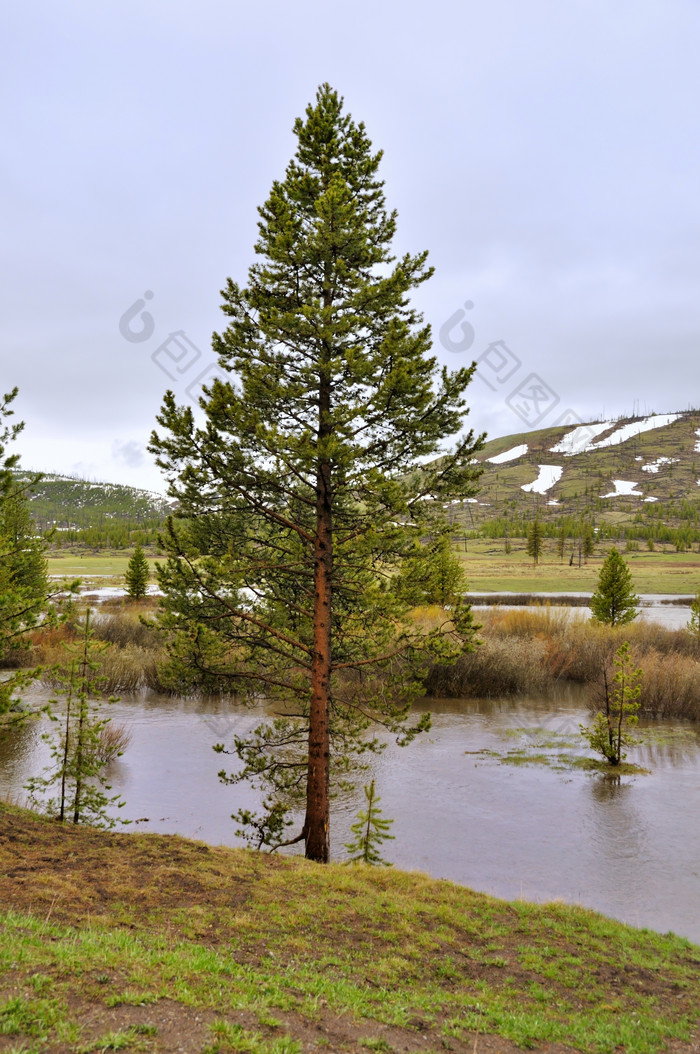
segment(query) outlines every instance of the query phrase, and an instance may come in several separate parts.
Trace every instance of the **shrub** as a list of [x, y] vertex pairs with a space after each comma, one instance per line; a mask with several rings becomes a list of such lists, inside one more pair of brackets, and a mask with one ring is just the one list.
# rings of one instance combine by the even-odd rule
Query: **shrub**
[[700, 721], [700, 663], [688, 656], [677, 653], [662, 654], [657, 651], [651, 651], [644, 653], [635, 653], [635, 659], [643, 670], [643, 684], [641, 698], [641, 708], [645, 715], [656, 718], [682, 718]]
[[96, 745], [96, 753], [99, 760], [104, 764], [108, 763], [123, 754], [132, 737], [130, 731], [123, 725], [116, 725], [110, 721], [100, 731]]
[[530, 640], [526, 649], [520, 640], [514, 638], [485, 636], [482, 644], [475, 651], [464, 654], [451, 666], [434, 665], [429, 671], [425, 686], [427, 693], [438, 696], [493, 696], [507, 694], [528, 693], [545, 689], [549, 682], [542, 659], [545, 653], [544, 641]]

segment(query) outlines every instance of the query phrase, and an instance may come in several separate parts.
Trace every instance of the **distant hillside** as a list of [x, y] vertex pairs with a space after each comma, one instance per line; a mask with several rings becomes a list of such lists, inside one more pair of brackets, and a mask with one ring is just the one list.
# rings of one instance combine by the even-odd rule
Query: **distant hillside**
[[700, 411], [692, 411], [557, 427], [510, 435], [489, 441], [477, 458], [483, 467], [476, 499], [449, 505], [451, 517], [467, 527], [478, 529], [493, 520], [528, 521], [537, 513], [542, 519], [553, 523], [586, 515], [603, 528], [622, 524], [682, 526], [700, 524]]
[[[158, 530], [173, 507], [166, 498], [155, 493], [118, 484], [92, 482], [69, 476], [47, 474], [30, 490], [31, 512], [41, 532], [54, 529], [54, 546], [76, 543], [96, 548], [112, 547], [125, 548], [138, 541], [146, 545], [155, 543]], [[18, 472], [18, 479], [27, 481], [32, 478], [32, 473]]]
[[[630, 418], [542, 429], [490, 440], [478, 457], [483, 469], [476, 498], [464, 499], [457, 495], [446, 506], [448, 517], [467, 531], [495, 536], [524, 534], [526, 524], [537, 514], [545, 522], [549, 534], [562, 528], [577, 533], [573, 525], [585, 517], [603, 535], [615, 538], [645, 538], [686, 546], [700, 541], [700, 409], [679, 413]], [[117, 484], [95, 483], [66, 476], [48, 475], [33, 489], [32, 511], [40, 529], [56, 528], [55, 544], [75, 543], [101, 548], [107, 546], [125, 548], [136, 541], [154, 545], [160, 527], [173, 506], [161, 495]]]

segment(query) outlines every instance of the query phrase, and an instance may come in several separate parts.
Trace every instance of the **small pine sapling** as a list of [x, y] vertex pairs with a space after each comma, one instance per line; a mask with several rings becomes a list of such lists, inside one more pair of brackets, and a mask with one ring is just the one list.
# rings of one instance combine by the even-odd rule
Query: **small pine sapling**
[[598, 710], [592, 726], [579, 726], [582, 734], [588, 741], [592, 749], [603, 755], [609, 764], [615, 766], [619, 765], [627, 755], [621, 751], [624, 746], [635, 742], [628, 729], [637, 724], [640, 702], [642, 669], [634, 666], [629, 652], [630, 644], [625, 641], [617, 651], [614, 659], [615, 673], [610, 684], [607, 669], [603, 668], [604, 710]]
[[697, 639], [700, 640], [700, 592], [698, 592], [695, 597], [691, 605], [691, 616], [687, 628], [688, 632]]
[[350, 843], [346, 843], [345, 847], [350, 855], [349, 862], [363, 862], [371, 865], [392, 866], [389, 862], [383, 859], [379, 851], [379, 847], [383, 841], [396, 837], [388, 833], [393, 820], [382, 819], [381, 810], [378, 806], [380, 799], [376, 794], [374, 779], [369, 785], [365, 785], [364, 790], [366, 801], [366, 809], [359, 812], [357, 822], [350, 827], [355, 839]]
[[[46, 732], [42, 737], [49, 745], [53, 764], [44, 769], [43, 774], [30, 778], [25, 785], [31, 806], [64, 822], [71, 820], [75, 824], [86, 822], [102, 828], [112, 828], [117, 822], [108, 812], [110, 806], [122, 807], [125, 803], [118, 795], [110, 796], [106, 793], [112, 787], [106, 780], [106, 768], [109, 759], [104, 759], [103, 736], [110, 719], [102, 716], [100, 703], [95, 697], [101, 691], [101, 683], [95, 672], [98, 666], [94, 657], [98, 648], [93, 639], [88, 607], [78, 652], [73, 650], [68, 661], [55, 669], [54, 674], [65, 703], [64, 711], [59, 715], [55, 708], [57, 700], [51, 700], [45, 710], [48, 717], [60, 729], [58, 736]], [[46, 797], [55, 787], [55, 797]]]

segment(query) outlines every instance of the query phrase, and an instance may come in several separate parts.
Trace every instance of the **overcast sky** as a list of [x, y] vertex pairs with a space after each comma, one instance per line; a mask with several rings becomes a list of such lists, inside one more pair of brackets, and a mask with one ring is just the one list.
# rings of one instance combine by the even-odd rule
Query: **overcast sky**
[[189, 400], [212, 368], [211, 333], [224, 328], [219, 292], [228, 276], [244, 283], [256, 234], [257, 210], [294, 151], [293, 122], [327, 80], [384, 154], [387, 203], [399, 210], [398, 251], [429, 250], [436, 276], [420, 290], [419, 304], [433, 328], [436, 353], [449, 366], [479, 358], [479, 374], [470, 386], [471, 422], [494, 437], [570, 419], [677, 410], [700, 404], [700, 144], [700, 4], [695, 0], [508, 0], [416, 3], [357, 0], [351, 6], [300, 0], [253, 5], [226, 0], [103, 0], [99, 3], [27, 0], [5, 7], [0, 44], [2, 90], [0, 388], [21, 387], [16, 414], [27, 422], [20, 446], [23, 466], [163, 489], [145, 446], [166, 387]]

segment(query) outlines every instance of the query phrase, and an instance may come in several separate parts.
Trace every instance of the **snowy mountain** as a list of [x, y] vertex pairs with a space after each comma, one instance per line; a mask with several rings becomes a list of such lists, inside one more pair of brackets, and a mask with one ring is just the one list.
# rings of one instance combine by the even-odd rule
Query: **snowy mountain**
[[[545, 517], [568, 514], [594, 513], [600, 520], [641, 519], [657, 514], [674, 520], [681, 507], [693, 506], [700, 515], [700, 411], [693, 411], [568, 425], [515, 434], [489, 441], [478, 457], [483, 469], [476, 502], [468, 507], [472, 523], [505, 515], [531, 516], [534, 508]], [[650, 506], [660, 507], [653, 514]]]

